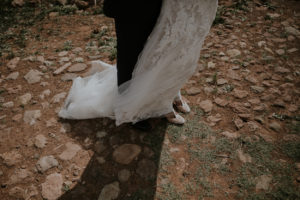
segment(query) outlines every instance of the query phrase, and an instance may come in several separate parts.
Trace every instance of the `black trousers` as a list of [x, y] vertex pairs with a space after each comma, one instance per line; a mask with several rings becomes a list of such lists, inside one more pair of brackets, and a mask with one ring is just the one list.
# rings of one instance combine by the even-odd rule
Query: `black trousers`
[[[155, 25], [161, 9], [162, 0], [154, 0], [141, 4], [141, 0], [135, 1], [138, 2], [134, 5], [130, 5], [130, 7], [126, 8], [129, 4], [123, 4], [124, 7], [120, 8], [120, 4], [115, 2], [110, 3], [111, 0], [105, 0], [104, 3], [104, 13], [111, 17], [115, 18], [115, 24], [117, 39], [117, 63], [118, 85], [120, 85], [132, 78], [132, 73], [136, 64], [139, 55], [143, 49], [147, 39], [152, 31]], [[105, 7], [106, 3], [108, 6]], [[124, 0], [121, 1], [125, 2]]]

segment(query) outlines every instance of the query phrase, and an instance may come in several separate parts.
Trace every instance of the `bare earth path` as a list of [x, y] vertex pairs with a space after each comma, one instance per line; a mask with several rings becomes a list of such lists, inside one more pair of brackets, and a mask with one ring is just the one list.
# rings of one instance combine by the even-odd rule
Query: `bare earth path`
[[100, 69], [92, 69], [90, 61], [99, 59], [114, 64], [116, 55], [115, 46], [116, 42], [113, 21], [101, 15], [92, 15], [85, 12], [68, 13], [70, 8], [56, 12], [47, 13], [47, 17], [29, 26], [20, 25], [22, 21], [1, 32], [0, 85], [0, 200], [24, 199], [28, 200], [53, 199], [103, 200], [118, 199], [146, 200], [157, 199], [161, 200], [236, 199], [300, 199], [300, 123], [299, 106], [300, 98], [300, 1], [273, 0], [269, 1], [239, 1], [221, 0], [217, 18], [202, 50], [198, 70], [183, 88], [182, 93], [192, 107], [192, 112], [186, 116], [187, 124], [181, 127], [168, 124], [164, 119], [153, 119], [151, 122], [155, 129], [149, 132], [138, 131], [129, 125], [115, 126], [113, 121], [106, 119], [99, 119], [75, 121], [58, 119], [57, 114], [72, 83], [72, 79], [77, 76], [87, 76]]

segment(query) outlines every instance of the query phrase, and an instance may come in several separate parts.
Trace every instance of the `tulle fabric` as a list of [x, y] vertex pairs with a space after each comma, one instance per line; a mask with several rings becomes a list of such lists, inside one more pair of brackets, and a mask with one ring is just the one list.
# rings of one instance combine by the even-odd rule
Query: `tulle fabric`
[[109, 117], [116, 120], [116, 126], [129, 121], [134, 123], [144, 119], [161, 116], [173, 111], [172, 104], [180, 89], [188, 79], [192, 76], [195, 71], [203, 42], [209, 31], [215, 16], [217, 5], [217, 0], [164, 0], [161, 13], [155, 27], [150, 36], [139, 58], [134, 70], [132, 79], [121, 85], [119, 90], [117, 86], [117, 74], [116, 67], [99, 61], [94, 61], [93, 65], [100, 65], [106, 69], [83, 79], [79, 77], [75, 79], [63, 107], [59, 113], [59, 117], [71, 119], [83, 119], [103, 117]]

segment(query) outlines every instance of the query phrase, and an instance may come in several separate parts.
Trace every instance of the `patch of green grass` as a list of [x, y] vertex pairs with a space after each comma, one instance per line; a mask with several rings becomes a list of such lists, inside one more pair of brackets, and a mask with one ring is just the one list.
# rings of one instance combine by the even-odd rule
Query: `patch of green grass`
[[224, 20], [223, 16], [226, 11], [225, 7], [223, 6], [219, 6], [217, 10], [216, 16], [214, 21], [213, 24], [213, 25], [224, 24], [225, 22], [225, 18]]
[[300, 135], [300, 121], [292, 121], [288, 124], [287, 128], [288, 127], [290, 135], [291, 134], [296, 134]]
[[283, 152], [284, 153], [291, 158], [296, 161], [300, 161], [300, 142], [296, 141], [291, 141], [289, 142], [284, 142], [281, 146], [281, 148]]
[[172, 183], [166, 183], [168, 184], [164, 184], [161, 186], [163, 190], [163, 194], [159, 194], [158, 198], [162, 200], [181, 200], [182, 198], [182, 194], [179, 192], [178, 191]]

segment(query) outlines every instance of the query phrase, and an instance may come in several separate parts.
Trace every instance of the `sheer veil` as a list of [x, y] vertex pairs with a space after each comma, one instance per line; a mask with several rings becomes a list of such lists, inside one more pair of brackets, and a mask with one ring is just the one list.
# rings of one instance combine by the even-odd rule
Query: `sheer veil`
[[109, 117], [116, 120], [116, 126], [129, 121], [134, 123], [147, 118], [162, 116], [172, 111], [172, 103], [177, 94], [180, 89], [195, 71], [200, 54], [203, 42], [209, 31], [215, 16], [217, 7], [217, 0], [164, 0], [160, 16], [139, 58], [134, 70], [132, 79], [120, 86], [119, 91], [117, 85], [117, 72], [115, 67], [100, 61], [94, 61], [92, 65], [100, 65], [106, 69], [101, 72], [98, 72], [88, 77], [84, 78], [79, 77], [75, 79], [63, 107], [59, 113], [59, 117], [73, 119], [84, 119], [102, 117]]

